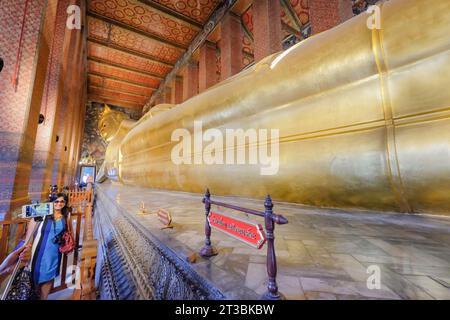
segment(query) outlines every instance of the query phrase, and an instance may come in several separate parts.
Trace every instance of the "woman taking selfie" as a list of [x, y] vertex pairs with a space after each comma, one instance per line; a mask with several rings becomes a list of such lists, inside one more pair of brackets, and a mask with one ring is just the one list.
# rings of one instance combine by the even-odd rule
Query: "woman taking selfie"
[[68, 217], [69, 211], [67, 206], [68, 200], [67, 195], [59, 192], [55, 201], [53, 202], [54, 206], [54, 214], [50, 216], [46, 216], [42, 222], [31, 221], [28, 227], [27, 234], [31, 233], [37, 223], [39, 224], [34, 235], [31, 260], [31, 270], [34, 283], [41, 300], [46, 300], [52, 287], [54, 279], [59, 275], [62, 253], [61, 255], [60, 248], [64, 243], [63, 235], [65, 231], [71, 230], [68, 224]]

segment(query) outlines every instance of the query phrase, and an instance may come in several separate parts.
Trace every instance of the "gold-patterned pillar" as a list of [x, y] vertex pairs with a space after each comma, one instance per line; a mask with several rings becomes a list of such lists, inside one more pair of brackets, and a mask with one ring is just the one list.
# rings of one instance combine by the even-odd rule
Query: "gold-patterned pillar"
[[0, 75], [0, 104], [2, 109], [0, 116], [0, 219], [4, 218], [8, 211], [11, 216], [11, 212], [23, 205], [30, 202], [28, 195], [28, 188], [40, 108], [44, 89], [45, 78], [53, 30], [57, 2], [41, 0], [3, 0], [1, 4], [0, 17], [0, 55], [4, 61], [5, 65]]
[[70, 0], [59, 0], [57, 4], [57, 8], [50, 54], [43, 96], [40, 113], [44, 116], [45, 121], [38, 126], [31, 173], [30, 179], [29, 192], [30, 198], [35, 201], [46, 200], [48, 188], [51, 183], [51, 173], [53, 162], [53, 152], [56, 136], [56, 116], [61, 105], [63, 85], [62, 79], [64, 40], [66, 31], [67, 11]]

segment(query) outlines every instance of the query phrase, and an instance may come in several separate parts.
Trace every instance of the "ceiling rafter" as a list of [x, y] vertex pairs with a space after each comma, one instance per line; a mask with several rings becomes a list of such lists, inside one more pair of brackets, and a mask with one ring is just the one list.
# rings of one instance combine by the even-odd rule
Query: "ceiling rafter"
[[103, 86], [105, 85], [101, 86], [94, 84], [88, 84], [88, 86], [94, 88], [103, 90], [110, 91], [132, 95], [142, 98], [148, 98], [152, 96], [150, 95], [140, 94], [126, 90], [117, 88], [110, 88]]
[[113, 80], [121, 81], [122, 82], [139, 86], [149, 89], [157, 89], [154, 87], [152, 87], [145, 83], [135, 81], [119, 77], [106, 74], [105, 73], [97, 72], [89, 70], [88, 73], [88, 74], [102, 77], [107, 78]]
[[[121, 94], [126, 96], [124, 97], [118, 97], [113, 95], [116, 94], [120, 94], [114, 90], [104, 89], [105, 88], [100, 88], [93, 86], [89, 86], [88, 91], [90, 94], [103, 96], [108, 97], [111, 99], [115, 99], [125, 101], [132, 103], [141, 104], [141, 101], [137, 99], [145, 99], [145, 97], [130, 97], [125, 94]], [[90, 90], [96, 90], [101, 92], [95, 92]]]
[[113, 62], [109, 60], [102, 59], [94, 56], [88, 56], [88, 61], [93, 61], [100, 64], [111, 66], [116, 68], [125, 70], [126, 71], [133, 72], [152, 77], [160, 81], [164, 79], [162, 76], [151, 72], [145, 71], [141, 70], [143, 69], [138, 69], [126, 66]]
[[112, 43], [107, 43], [109, 42], [90, 37], [88, 37], [88, 42], [91, 42], [97, 44], [117, 50], [127, 54], [132, 55], [146, 59], [156, 63], [160, 63], [167, 66], [171, 68], [175, 65], [174, 64], [167, 62], [161, 60], [157, 58], [150, 55], [145, 54], [119, 46]]
[[144, 113], [148, 111], [154, 104], [158, 96], [160, 96], [165, 86], [172, 81], [172, 80], [186, 63], [187, 63], [192, 56], [195, 51], [206, 41], [208, 37], [226, 13], [230, 11], [233, 6], [238, 0], [223, 0], [215, 9], [212, 13], [209, 18], [205, 23], [203, 28], [194, 38], [184, 54], [180, 57], [172, 70], [167, 74], [165, 78], [160, 84], [157, 91], [156, 91], [145, 105], [143, 111]]
[[131, 102], [114, 98], [112, 98], [105, 96], [88, 93], [89, 99], [91, 101], [117, 106], [129, 108], [136, 110], [139, 110], [143, 107], [139, 103]]
[[119, 27], [127, 30], [133, 32], [137, 33], [144, 36], [163, 43], [164, 44], [173, 46], [183, 50], [187, 50], [187, 47], [176, 42], [172, 41], [169, 40], [159, 36], [142, 30], [116, 20], [112, 19], [91, 11], [88, 11], [88, 16], [102, 21], [110, 24], [111, 25]]
[[95, 72], [90, 71], [89, 73], [87, 74], [95, 77], [99, 77], [112, 80], [126, 84], [141, 87], [144, 89], [153, 90], [151, 91], [156, 91], [156, 88], [145, 86], [147, 85], [142, 84], [132, 83], [126, 80], [122, 79], [118, 79], [117, 77], [113, 77]]

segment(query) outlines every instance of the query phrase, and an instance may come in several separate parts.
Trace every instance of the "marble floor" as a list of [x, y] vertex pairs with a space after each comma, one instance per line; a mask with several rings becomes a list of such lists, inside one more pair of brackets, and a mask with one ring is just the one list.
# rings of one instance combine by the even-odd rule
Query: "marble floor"
[[[278, 266], [277, 282], [280, 292], [290, 299], [450, 299], [450, 218], [442, 216], [401, 214], [314, 208], [295, 204], [274, 202], [274, 212], [284, 215], [290, 222], [286, 225], [276, 226], [275, 243]], [[204, 242], [204, 207], [201, 194], [144, 189], [107, 182], [96, 187], [98, 192], [103, 192], [113, 199], [130, 214], [135, 215], [147, 230], [173, 248], [184, 258], [191, 256], [200, 250]], [[255, 297], [265, 292], [267, 279], [266, 264], [266, 249], [257, 250], [214, 229], [211, 238], [213, 246], [220, 252], [217, 256], [207, 259], [197, 256], [192, 268], [223, 290], [234, 293], [230, 297], [239, 298], [239, 290], [255, 293]], [[233, 197], [220, 197], [212, 195], [212, 199], [258, 210], [264, 210], [263, 200]], [[155, 213], [160, 208], [168, 210], [173, 218], [173, 229], [160, 230], [161, 225]], [[381, 288], [369, 289], [368, 278], [374, 275], [373, 270], [379, 271]], [[143, 200], [149, 215], [139, 215], [139, 208]], [[241, 216], [246, 219], [263, 222], [262, 218]]]

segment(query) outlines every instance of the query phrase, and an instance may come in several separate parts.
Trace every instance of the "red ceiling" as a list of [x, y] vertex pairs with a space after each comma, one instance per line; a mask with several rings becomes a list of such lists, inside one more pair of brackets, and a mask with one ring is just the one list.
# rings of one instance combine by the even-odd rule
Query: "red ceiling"
[[[91, 100], [110, 103], [119, 106], [135, 108], [142, 108], [149, 99], [164, 77], [168, 74], [206, 22], [221, 0], [88, 0], [88, 45], [89, 91]], [[289, 0], [290, 12], [284, 4], [281, 14], [285, 32], [300, 33], [299, 25], [304, 26], [309, 22], [308, 0]], [[243, 36], [243, 64], [247, 65], [253, 62], [253, 18], [251, 6], [242, 14], [242, 21], [249, 33]], [[220, 76], [220, 67], [217, 72]]]
[[213, 11], [221, 1], [217, 0], [89, 0], [88, 4], [88, 53], [89, 91], [91, 100], [95, 101], [112, 103], [119, 106], [142, 108], [161, 81], [170, 71], [208, 19]]

